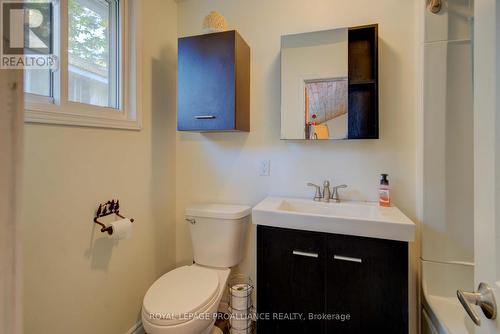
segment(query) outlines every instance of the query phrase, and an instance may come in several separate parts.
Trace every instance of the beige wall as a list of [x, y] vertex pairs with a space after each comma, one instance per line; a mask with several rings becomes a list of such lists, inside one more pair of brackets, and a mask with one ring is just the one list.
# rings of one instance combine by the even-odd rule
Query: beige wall
[[[25, 334], [90, 334], [124, 334], [139, 320], [143, 296], [153, 281], [175, 265], [175, 224], [174, 220], [175, 178], [175, 142], [176, 42], [176, 4], [169, 0], [142, 1], [142, 42], [143, 72], [142, 77], [144, 122], [142, 131], [130, 131], [30, 124], [26, 125], [23, 238], [24, 246]], [[113, 198], [120, 198], [123, 213], [137, 219], [133, 238], [115, 243], [99, 231], [91, 221], [98, 203]]]
[[[200, 201], [216, 201], [254, 205], [270, 194], [310, 197], [313, 190], [305, 186], [308, 181], [319, 183], [328, 178], [335, 184], [347, 183], [350, 187], [341, 193], [341, 197], [362, 200], [376, 200], [380, 172], [389, 172], [394, 203], [413, 219], [417, 218], [417, 124], [418, 120], [417, 80], [416, 1], [404, 0], [319, 0], [315, 1], [293, 0], [254, 1], [234, 0], [189, 0], [178, 3], [178, 36], [200, 34], [204, 16], [212, 10], [218, 10], [227, 18], [230, 27], [238, 30], [251, 47], [251, 132], [215, 134], [177, 133], [176, 177], [182, 182], [177, 188], [177, 204], [176, 255], [178, 263], [188, 263], [192, 260], [191, 245], [187, 227], [183, 219], [184, 208], [190, 203]], [[280, 35], [360, 25], [379, 22], [380, 88], [380, 140], [314, 142], [280, 141]], [[241, 269], [255, 277], [255, 230], [252, 226], [246, 258]], [[258, 176], [259, 160], [271, 159], [271, 177]], [[416, 325], [416, 285], [414, 272], [411, 293], [413, 304], [413, 330]], [[412, 258], [415, 263], [418, 255], [414, 249]]]

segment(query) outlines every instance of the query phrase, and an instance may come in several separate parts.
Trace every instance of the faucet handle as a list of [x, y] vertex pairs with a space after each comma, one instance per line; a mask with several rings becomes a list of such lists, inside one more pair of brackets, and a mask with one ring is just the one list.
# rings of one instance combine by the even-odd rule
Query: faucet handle
[[338, 203], [340, 200], [338, 190], [340, 188], [347, 188], [347, 185], [343, 184], [341, 185], [334, 186], [333, 185], [331, 194], [330, 199]]
[[315, 187], [316, 191], [313, 200], [316, 201], [321, 201], [322, 196], [321, 194], [321, 190], [320, 186], [317, 185], [309, 182], [308, 184], [307, 182], [307, 186]]

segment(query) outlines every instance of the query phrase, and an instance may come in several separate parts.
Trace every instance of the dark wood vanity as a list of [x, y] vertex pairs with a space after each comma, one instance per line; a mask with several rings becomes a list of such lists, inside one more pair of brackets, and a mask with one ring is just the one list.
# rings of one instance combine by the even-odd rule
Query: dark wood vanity
[[237, 31], [229, 31], [179, 38], [178, 47], [178, 131], [250, 131], [250, 48]]
[[[351, 334], [370, 333], [399, 334], [408, 333], [408, 242], [288, 229], [257, 225], [257, 311], [259, 315], [257, 322], [257, 334], [289, 334], [332, 333]], [[310, 319], [310, 314], [314, 315], [316, 319]]]

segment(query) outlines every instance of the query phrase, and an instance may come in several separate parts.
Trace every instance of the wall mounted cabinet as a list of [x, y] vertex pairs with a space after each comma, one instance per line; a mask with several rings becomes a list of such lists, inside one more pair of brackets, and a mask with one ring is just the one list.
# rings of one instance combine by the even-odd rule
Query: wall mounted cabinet
[[[257, 330], [259, 334], [271, 333], [275, 334], [339, 333], [345, 334], [374, 333], [397, 334], [408, 333], [408, 242], [278, 228], [258, 225], [257, 230], [257, 309], [259, 316], [257, 323]], [[288, 315], [289, 318], [278, 318], [277, 314]], [[265, 319], [265, 314], [269, 314], [269, 319]]]
[[250, 131], [250, 48], [237, 31], [229, 31], [179, 38], [178, 43], [178, 115], [177, 122], [179, 131]]

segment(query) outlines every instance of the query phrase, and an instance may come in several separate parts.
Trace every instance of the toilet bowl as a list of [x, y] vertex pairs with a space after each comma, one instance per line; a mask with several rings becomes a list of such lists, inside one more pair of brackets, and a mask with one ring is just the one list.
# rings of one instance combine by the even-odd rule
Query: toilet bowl
[[212, 331], [217, 314], [218, 307], [226, 286], [230, 272], [230, 268], [238, 264], [242, 259], [251, 208], [247, 206], [211, 204], [192, 205], [186, 209], [186, 220], [189, 224], [193, 247], [195, 264], [177, 268], [161, 276], [148, 290], [144, 298], [142, 310], [142, 321], [145, 331], [149, 334], [208, 334]]
[[167, 334], [172, 333], [179, 334], [210, 333], [211, 327], [214, 323], [219, 303], [223, 294], [231, 269], [208, 268], [194, 264], [175, 269], [165, 274], [152, 285], [144, 298], [142, 314], [143, 326], [147, 333]]

